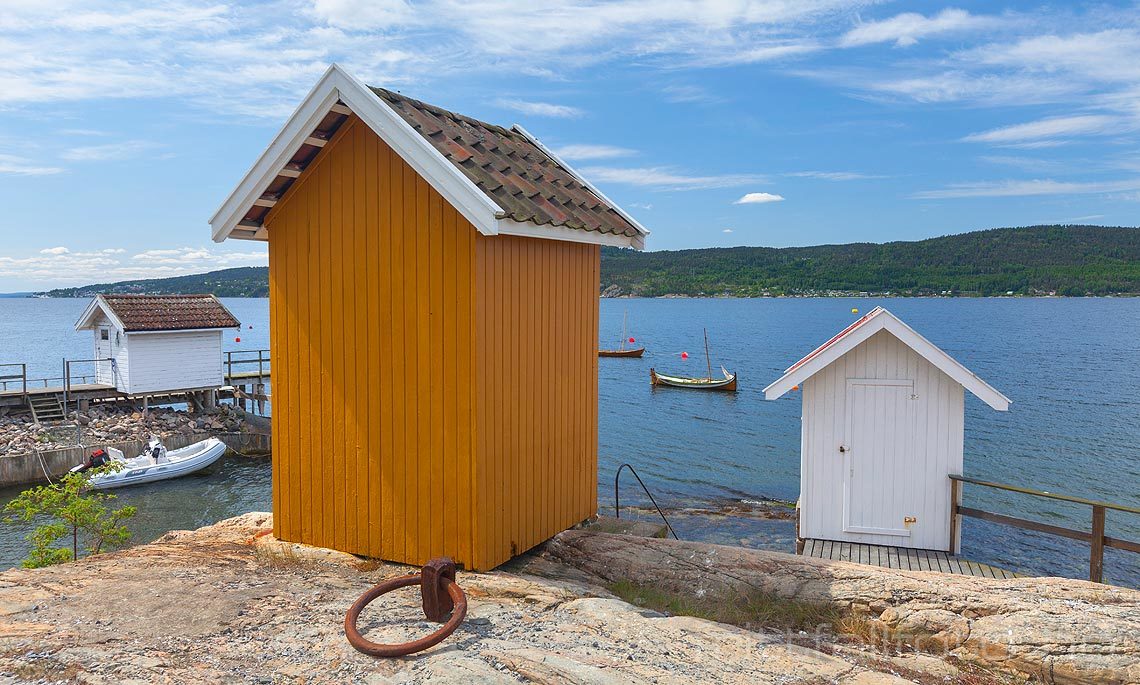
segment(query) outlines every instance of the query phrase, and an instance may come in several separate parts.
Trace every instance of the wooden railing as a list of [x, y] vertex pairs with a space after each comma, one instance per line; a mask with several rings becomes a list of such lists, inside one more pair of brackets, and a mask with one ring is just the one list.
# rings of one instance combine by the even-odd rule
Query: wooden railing
[[69, 401], [73, 385], [77, 384], [75, 379], [79, 379], [79, 384], [87, 384], [87, 379], [97, 377], [97, 369], [92, 376], [85, 374], [77, 376], [72, 373], [72, 364], [88, 364], [97, 365], [101, 363], [107, 363], [111, 365], [112, 369], [112, 377], [114, 374], [114, 366], [115, 362], [113, 358], [104, 358], [73, 360], [64, 360], [64, 375], [61, 380], [63, 381], [63, 394], [62, 401], [65, 412]]
[[270, 364], [270, 350], [265, 349], [257, 350], [237, 350], [225, 352], [226, 379], [233, 378], [234, 366], [256, 365], [259, 378], [264, 377], [271, 373]]
[[[1140, 554], [1140, 543], [1112, 537], [1105, 535], [1106, 511], [1111, 510], [1140, 515], [1140, 507], [1133, 507], [981, 480], [958, 475], [950, 475], [951, 485], [951, 500], [950, 533], [952, 547], [960, 531], [960, 516], [968, 516], [997, 523], [1085, 542], [1090, 545], [1089, 579], [1094, 582], [1103, 582], [1103, 566], [1104, 548], [1109, 547]], [[1087, 506], [1091, 507], [1091, 526], [1089, 532], [1062, 527], [963, 506], [960, 502], [963, 483]]]
[[[26, 395], [28, 382], [26, 364], [22, 363], [6, 363], [0, 365], [0, 371], [6, 372], [0, 378], [0, 391], [6, 392], [10, 389], [8, 384], [18, 384], [21, 389], [22, 394]], [[13, 369], [19, 369], [19, 373], [9, 372]]]
[[[10, 369], [19, 369], [19, 373], [0, 373], [0, 392], [12, 391], [19, 389], [25, 396], [30, 388], [64, 387], [66, 380], [64, 376], [55, 377], [27, 378], [27, 365], [23, 363], [5, 363], [0, 365], [0, 372]], [[92, 374], [85, 374], [81, 375], [73, 375], [73, 384], [77, 382], [81, 384], [93, 383], [96, 376]]]

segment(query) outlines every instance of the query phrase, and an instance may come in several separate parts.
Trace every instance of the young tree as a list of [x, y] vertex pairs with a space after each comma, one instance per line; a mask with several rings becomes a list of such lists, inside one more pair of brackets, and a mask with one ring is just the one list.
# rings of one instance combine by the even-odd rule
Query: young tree
[[[136, 507], [128, 505], [111, 511], [106, 505], [116, 499], [115, 495], [90, 490], [90, 477], [118, 468], [119, 464], [112, 464], [80, 473], [69, 473], [53, 484], [34, 487], [25, 491], [6, 505], [4, 511], [10, 515], [4, 519], [6, 523], [45, 521], [25, 537], [32, 546], [29, 556], [21, 563], [26, 568], [37, 568], [79, 559], [81, 540], [87, 554], [98, 554], [105, 549], [120, 547], [128, 541], [131, 534], [123, 523], [136, 514]], [[70, 548], [56, 546], [56, 542], [70, 536]]]

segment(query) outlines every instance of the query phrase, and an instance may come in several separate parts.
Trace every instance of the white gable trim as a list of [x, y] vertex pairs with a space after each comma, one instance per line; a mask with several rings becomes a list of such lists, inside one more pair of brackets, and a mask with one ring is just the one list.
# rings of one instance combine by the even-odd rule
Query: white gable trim
[[766, 400], [775, 400], [831, 364], [881, 330], [886, 330], [944, 373], [997, 411], [1007, 411], [1011, 401], [964, 366], [881, 306], [867, 316], [867, 320], [822, 350], [811, 354], [804, 362], [792, 366], [786, 374], [765, 388], [764, 392]]
[[96, 326], [93, 321], [96, 314], [101, 313], [109, 319], [113, 326], [121, 332], [125, 332], [125, 327], [123, 324], [104, 300], [102, 294], [95, 296], [84, 311], [74, 327], [76, 331], [89, 330], [93, 330]]
[[374, 93], [334, 63], [329, 68], [273, 140], [210, 220], [213, 240], [220, 243], [233, 234], [242, 217], [267, 188], [338, 100], [342, 100], [348, 107], [422, 176], [469, 221], [484, 235], [494, 235], [497, 230], [497, 220], [505, 215], [502, 209]]
[[510, 219], [500, 219], [498, 223], [498, 234], [573, 242], [603, 245], [619, 247], [633, 247], [640, 249], [640, 241], [635, 237], [611, 234], [604, 234], [597, 231], [590, 231], [568, 228], [563, 226], [539, 225], [529, 222], [520, 222]]

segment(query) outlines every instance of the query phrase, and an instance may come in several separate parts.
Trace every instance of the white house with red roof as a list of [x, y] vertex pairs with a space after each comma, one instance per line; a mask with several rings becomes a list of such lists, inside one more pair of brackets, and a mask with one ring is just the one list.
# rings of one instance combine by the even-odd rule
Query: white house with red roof
[[764, 391], [767, 400], [774, 400], [797, 388], [802, 389], [801, 479], [798, 538], [958, 552], [959, 542], [950, 525], [951, 495], [949, 475], [963, 473], [964, 388], [997, 411], [1008, 411], [1010, 400], [884, 308], [878, 306], [793, 365]]
[[223, 385], [222, 350], [222, 333], [225, 328], [240, 328], [240, 322], [214, 295], [146, 295], [100, 294], [93, 299], [75, 325], [76, 331], [92, 330], [95, 377], [96, 384], [112, 386], [125, 395], [140, 396], [171, 391], [212, 390]]

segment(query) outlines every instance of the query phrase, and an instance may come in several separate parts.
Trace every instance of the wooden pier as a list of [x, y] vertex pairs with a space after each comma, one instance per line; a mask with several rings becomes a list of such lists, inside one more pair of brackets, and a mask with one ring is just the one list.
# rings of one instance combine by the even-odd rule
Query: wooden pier
[[928, 571], [996, 579], [1013, 579], [1022, 575], [996, 567], [968, 560], [944, 551], [914, 549], [879, 545], [811, 539], [805, 539], [801, 555], [815, 558], [859, 563], [888, 568], [915, 571]]
[[89, 374], [29, 379], [25, 363], [0, 364], [0, 414], [29, 411], [37, 424], [64, 421], [70, 407], [73, 411], [76, 404], [125, 402], [140, 403], [144, 409], [153, 404], [166, 404], [201, 401], [208, 397], [213, 400], [230, 399], [244, 409], [252, 409], [263, 415], [271, 396], [268, 387], [271, 377], [269, 349], [226, 352], [223, 361], [223, 385], [215, 388], [171, 389], [132, 395], [120, 392], [114, 385], [95, 383], [95, 374]]

